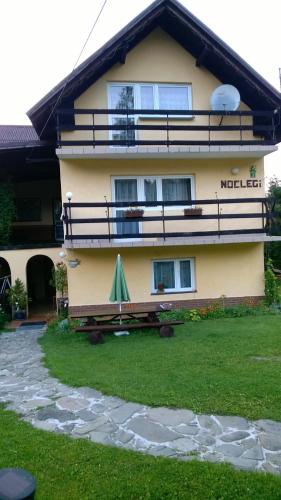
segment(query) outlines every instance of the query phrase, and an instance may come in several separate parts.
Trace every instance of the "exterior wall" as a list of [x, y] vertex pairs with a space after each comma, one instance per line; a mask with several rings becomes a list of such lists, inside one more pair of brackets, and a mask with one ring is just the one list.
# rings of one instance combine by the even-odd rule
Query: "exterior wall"
[[[172, 83], [191, 84], [192, 90], [192, 109], [197, 110], [210, 110], [210, 98], [213, 90], [222, 83], [203, 67], [196, 67], [196, 61], [188, 52], [166, 33], [159, 28], [157, 28], [134, 48], [128, 53], [125, 64], [116, 64], [104, 75], [84, 92], [74, 103], [74, 108], [109, 108], [107, 90], [109, 82], [140, 83], [144, 82], [155, 83]], [[170, 132], [170, 139], [208, 140], [208, 132], [187, 132], [177, 132]], [[91, 132], [76, 131], [62, 133], [62, 139], [69, 140], [90, 140], [94, 137]], [[169, 124], [177, 124], [208, 125], [208, 117], [196, 116], [188, 120], [170, 120]], [[240, 140], [239, 131], [231, 131], [226, 133], [218, 132], [212, 132], [212, 140], [228, 139]], [[140, 131], [139, 139], [151, 139], [166, 140], [166, 132]], [[92, 125], [92, 115], [76, 115], [76, 124]], [[224, 117], [223, 125], [239, 125], [239, 117]], [[165, 124], [166, 120], [146, 118], [139, 119], [139, 123]], [[95, 119], [95, 125], [108, 125], [107, 116], [98, 115]], [[95, 136], [96, 140], [108, 139], [108, 132], [98, 131]], [[256, 139], [251, 132], [243, 132], [243, 139]], [[212, 118], [210, 125], [220, 125], [220, 116]], [[243, 125], [251, 125], [251, 119], [243, 116]], [[245, 103], [241, 103], [239, 110], [249, 110]]]
[[43, 255], [49, 257], [54, 263], [54, 264], [60, 261], [59, 255], [60, 248], [41, 248], [43, 249], [38, 248], [36, 249], [10, 250], [4, 251], [0, 251], [0, 257], [4, 258], [8, 263], [10, 267], [12, 284], [14, 283], [17, 278], [21, 279], [25, 285], [27, 285], [26, 272], [26, 267], [29, 259], [34, 256], [39, 255]]
[[[126, 278], [132, 302], [142, 302], [189, 301], [218, 298], [224, 295], [229, 298], [234, 297], [260, 297], [264, 294], [263, 273], [263, 244], [246, 244], [196, 247], [143, 248], [122, 249], [122, 256]], [[117, 250], [108, 249], [92, 250], [68, 251], [68, 258], [76, 258], [80, 259], [80, 265], [74, 269], [68, 271], [70, 307], [103, 304], [108, 304], [111, 289]], [[195, 292], [155, 294], [151, 294], [152, 282], [152, 259], [159, 259], [190, 258], [195, 258]]]
[[[165, 159], [103, 160], [60, 160], [62, 195], [64, 201], [67, 190], [73, 192], [73, 202], [104, 202], [105, 195], [108, 201], [112, 201], [112, 178], [116, 176], [159, 175], [194, 175], [194, 183], [195, 199], [215, 199], [217, 194], [219, 199], [228, 198], [263, 197], [265, 193], [264, 182], [263, 159], [231, 159], [205, 159], [197, 160]], [[196, 231], [217, 230], [217, 220], [194, 221], [189, 220], [187, 221], [171, 221], [166, 223], [166, 231]], [[243, 186], [250, 177], [249, 168], [255, 164], [257, 171], [257, 179], [261, 181], [261, 187], [228, 189], [221, 187], [221, 180], [243, 180]], [[221, 230], [259, 228], [263, 227], [261, 219], [227, 219], [221, 221]], [[261, 212], [261, 206], [259, 202], [249, 204], [239, 204], [221, 205], [221, 213], [248, 213]], [[99, 224], [73, 224], [73, 234], [107, 234], [108, 229], [106, 223]], [[74, 208], [71, 215], [75, 218], [105, 217], [105, 208], [99, 208]], [[162, 222], [143, 222], [143, 232], [162, 232]], [[203, 206], [203, 214], [216, 214], [218, 209], [216, 205]], [[165, 214], [182, 214], [182, 209], [178, 210], [167, 209]], [[231, 175], [231, 169], [235, 167], [239, 167], [240, 171], [238, 175]], [[145, 209], [145, 215], [152, 214], [151, 209]], [[153, 215], [159, 215], [154, 208]]]

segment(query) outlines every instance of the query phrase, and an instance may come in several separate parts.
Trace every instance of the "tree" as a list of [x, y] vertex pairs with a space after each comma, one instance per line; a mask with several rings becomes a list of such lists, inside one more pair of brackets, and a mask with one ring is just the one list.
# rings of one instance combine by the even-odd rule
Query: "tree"
[[[281, 236], [281, 180], [274, 176], [270, 181], [269, 186], [268, 197], [270, 198], [270, 202], [276, 215], [271, 224], [271, 235]], [[273, 268], [281, 269], [281, 242], [272, 242], [267, 245], [266, 251], [267, 257], [271, 259], [273, 264]]]

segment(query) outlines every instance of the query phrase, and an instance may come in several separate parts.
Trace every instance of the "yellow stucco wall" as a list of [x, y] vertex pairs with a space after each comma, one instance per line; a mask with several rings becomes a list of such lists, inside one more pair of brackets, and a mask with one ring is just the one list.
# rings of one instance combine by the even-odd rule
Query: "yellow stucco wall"
[[[147, 82], [151, 83], [190, 84], [192, 95], [192, 110], [210, 110], [210, 98], [213, 91], [221, 82], [203, 67], [196, 67], [196, 60], [187, 51], [165, 32], [157, 28], [128, 53], [125, 64], [115, 64], [112, 68], [75, 100], [74, 108], [108, 108], [108, 84], [114, 82], [137, 83]], [[178, 132], [170, 132], [170, 140], [183, 138], [193, 140], [208, 140], [208, 132]], [[76, 140], [93, 138], [92, 132], [88, 131], [76, 131], [62, 133], [62, 139]], [[189, 120], [171, 120], [169, 124], [177, 124], [208, 125], [208, 117], [196, 116]], [[166, 140], [166, 132], [139, 131], [139, 139], [152, 139]], [[212, 140], [218, 140], [224, 138], [240, 140], [239, 131], [225, 133], [219, 132], [212, 132]], [[92, 115], [76, 115], [76, 124], [92, 125]], [[223, 125], [239, 125], [239, 117], [224, 117]], [[107, 115], [96, 115], [95, 120], [95, 125], [108, 125]], [[140, 118], [139, 123], [145, 124], [149, 123], [154, 124], [163, 123], [163, 121], [149, 118]], [[95, 140], [108, 139], [108, 133], [103, 131], [97, 131]], [[210, 125], [219, 125], [221, 117], [212, 117]], [[243, 132], [243, 138], [255, 139], [251, 132]], [[242, 122], [245, 126], [251, 124], [251, 118], [243, 117]], [[241, 102], [239, 110], [249, 110], [245, 103]]]
[[41, 248], [36, 249], [9, 250], [0, 250], [0, 257], [4, 259], [8, 262], [11, 271], [12, 285], [17, 278], [21, 279], [26, 286], [27, 282], [26, 277], [26, 267], [29, 260], [31, 257], [39, 255], [43, 255], [49, 257], [55, 264], [61, 260], [59, 256], [60, 248]]
[[[232, 245], [156, 248], [124, 248], [121, 253], [132, 302], [143, 302], [165, 300], [182, 300], [212, 298], [217, 298], [223, 295], [230, 297], [259, 296], [263, 295], [263, 244], [237, 244]], [[80, 259], [80, 264], [77, 268], [68, 270], [70, 306], [104, 304], [109, 303], [109, 296], [111, 289], [115, 261], [118, 250], [109, 249], [91, 250], [68, 251], [69, 257]], [[189, 258], [190, 256], [195, 259], [196, 292], [158, 295], [151, 295], [152, 259], [163, 259]]]
[[[115, 159], [99, 160], [60, 160], [62, 195], [62, 199], [66, 202], [65, 193], [69, 191], [73, 192], [73, 202], [104, 202], [104, 195], [108, 201], [112, 201], [112, 179], [116, 176], [131, 176], [192, 175], [194, 180], [194, 191], [195, 199], [216, 199], [216, 192], [219, 198], [264, 197], [263, 166], [263, 159], [251, 159], [233, 158], [231, 159], [203, 159], [199, 160], [165, 159], [149, 159], [119, 160]], [[197, 221], [185, 221], [167, 222], [166, 230], [188, 231], [217, 230], [217, 221], [213, 220]], [[249, 169], [251, 165], [255, 165], [257, 169], [257, 179], [262, 181], [262, 187], [230, 189], [221, 188], [221, 180], [241, 180], [245, 181], [249, 178]], [[221, 230], [230, 229], [255, 228], [261, 228], [261, 219], [233, 219], [221, 221]], [[239, 204], [221, 205], [221, 214], [234, 213], [261, 212], [260, 204], [253, 203], [251, 204]], [[73, 229], [74, 234], [102, 234], [107, 233], [107, 223], [100, 224], [74, 224]], [[76, 208], [72, 209], [72, 217], [106, 217], [104, 208], [87, 209]], [[162, 222], [145, 222], [143, 226], [143, 232], [162, 232]], [[210, 206], [203, 206], [203, 214], [216, 214], [217, 205]], [[182, 214], [182, 210], [167, 210], [167, 214]], [[232, 175], [230, 170], [235, 167], [240, 169], [239, 175]], [[153, 212], [146, 210], [145, 214], [159, 215], [153, 208]]]

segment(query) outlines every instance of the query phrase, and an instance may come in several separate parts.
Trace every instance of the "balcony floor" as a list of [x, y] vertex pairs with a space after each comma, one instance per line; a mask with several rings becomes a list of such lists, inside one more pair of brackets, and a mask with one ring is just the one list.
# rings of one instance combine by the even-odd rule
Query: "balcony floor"
[[109, 158], [163, 158], [175, 157], [180, 158], [232, 158], [244, 157], [256, 158], [263, 157], [277, 150], [276, 146], [257, 145], [245, 146], [225, 146], [220, 146], [153, 146], [123, 147], [113, 147], [99, 146], [95, 147], [87, 146], [65, 146], [56, 150], [57, 158], [65, 159], [70, 158], [74, 159], [85, 158], [98, 158], [102, 159]]
[[262, 242], [267, 243], [275, 241], [281, 241], [281, 236], [267, 236], [263, 234], [251, 234], [249, 235], [222, 235], [221, 237], [215, 236], [174, 238], [147, 240], [138, 240], [134, 241], [130, 240], [125, 241], [103, 240], [82, 240], [74, 241], [66, 240], [63, 246], [68, 249], [106, 248], [117, 248], [146, 247], [181, 246], [208, 245], [230, 244], [249, 243], [257, 243]]

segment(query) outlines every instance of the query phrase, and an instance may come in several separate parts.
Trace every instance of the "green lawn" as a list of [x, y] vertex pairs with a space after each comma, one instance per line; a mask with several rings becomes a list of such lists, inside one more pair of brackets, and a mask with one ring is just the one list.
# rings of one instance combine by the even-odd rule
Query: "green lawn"
[[176, 499], [213, 500], [276, 500], [281, 499], [281, 477], [259, 473], [250, 473], [233, 470], [230, 466], [196, 462], [181, 462], [169, 459], [151, 457], [127, 451], [94, 444], [82, 439], [76, 440], [67, 437], [33, 429], [30, 425], [20, 421], [16, 415], [0, 408], [0, 467], [22, 467], [32, 473], [38, 482], [36, 500], [94, 500], [126, 499], [135, 500], [171, 500]]
[[[89, 344], [84, 334], [58, 334], [52, 329], [42, 337], [41, 343], [46, 355], [46, 365], [54, 376], [69, 385], [94, 387], [108, 394], [154, 406], [168, 406], [193, 409], [197, 413], [208, 413], [241, 415], [252, 419], [263, 418], [281, 420], [281, 393], [279, 389], [281, 381], [281, 315], [262, 316], [189, 322], [177, 329], [175, 338], [161, 339], [155, 331], [137, 332], [125, 337], [107, 336], [104, 344], [95, 346]], [[256, 361], [253, 357], [268, 357], [266, 361]]]

